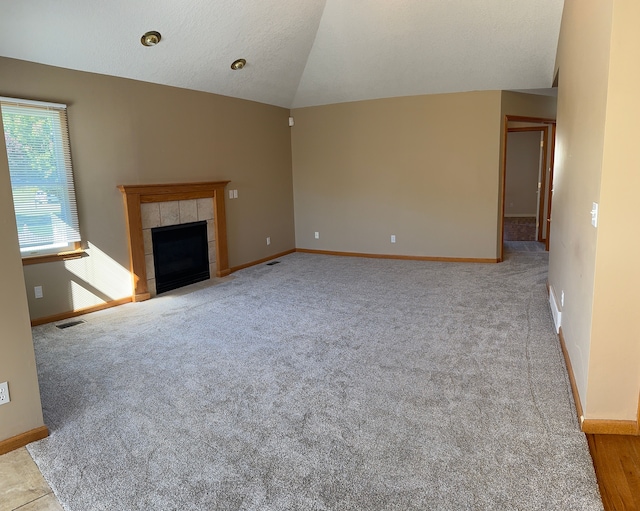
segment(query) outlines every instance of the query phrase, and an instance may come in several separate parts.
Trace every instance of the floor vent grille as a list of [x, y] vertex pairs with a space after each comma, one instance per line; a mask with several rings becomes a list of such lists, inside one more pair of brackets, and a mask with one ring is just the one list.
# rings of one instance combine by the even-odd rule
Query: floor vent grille
[[280, 261], [274, 261], [272, 262], [266, 263], [266, 265], [271, 266], [275, 265], [280, 263]]
[[58, 324], [55, 326], [60, 329], [64, 329], [75, 326], [86, 322], [83, 320], [76, 320], [68, 322], [64, 323]]

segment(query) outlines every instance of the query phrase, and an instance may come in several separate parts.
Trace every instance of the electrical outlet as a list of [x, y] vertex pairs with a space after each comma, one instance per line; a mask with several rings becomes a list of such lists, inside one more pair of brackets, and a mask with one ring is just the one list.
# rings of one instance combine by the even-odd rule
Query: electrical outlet
[[314, 234], [315, 239], [319, 239], [319, 232], [316, 231]]
[[271, 240], [270, 237], [267, 237], [266, 240], [266, 244], [267, 246], [271, 244]]
[[42, 286], [35, 286], [34, 289], [34, 294], [36, 299], [44, 298], [43, 297], [43, 290]]
[[391, 243], [396, 243], [396, 237], [395, 235], [391, 235], [390, 239]]
[[4, 383], [0, 383], [0, 405], [5, 404], [10, 402], [9, 390], [8, 389], [8, 382], [2, 382]]

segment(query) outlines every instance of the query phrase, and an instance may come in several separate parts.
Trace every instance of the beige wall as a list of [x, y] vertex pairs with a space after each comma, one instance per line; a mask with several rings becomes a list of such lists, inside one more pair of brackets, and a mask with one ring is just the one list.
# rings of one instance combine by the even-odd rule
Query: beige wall
[[[440, 257], [496, 258], [500, 151], [501, 95], [500, 91], [488, 91], [385, 99], [297, 109], [292, 112], [296, 122], [292, 132], [296, 241], [299, 248], [366, 253]], [[397, 243], [390, 244], [390, 234], [397, 235]], [[313, 239], [316, 231], [320, 232], [320, 240]]]
[[541, 156], [541, 131], [523, 131], [521, 132], [509, 132], [507, 140], [507, 154], [505, 193], [505, 216], [537, 216], [538, 202], [537, 186], [540, 172]]
[[556, 119], [557, 99], [555, 96], [550, 96], [530, 94], [507, 91], [502, 91], [502, 111], [503, 115], [508, 115], [526, 117], [532, 117], [546, 119]]
[[[227, 200], [227, 219], [230, 266], [236, 266], [294, 248], [293, 202], [289, 112], [282, 108], [210, 94], [0, 58], [0, 95], [64, 103], [68, 105], [69, 123], [81, 232], [91, 256], [80, 261], [43, 264], [25, 267], [25, 278], [32, 319], [90, 306], [130, 295], [129, 264], [125, 222], [121, 195], [115, 185], [126, 184], [231, 180], [229, 188], [239, 190], [239, 199]], [[35, 285], [43, 285], [44, 299], [34, 300], [32, 290]], [[271, 236], [271, 246], [266, 245], [266, 236]]]
[[8, 382], [11, 402], [0, 406], [0, 441], [7, 439], [43, 425], [43, 421], [27, 303], [22, 274], [22, 268], [15, 221], [4, 138], [0, 136], [0, 239], [0, 268], [2, 268], [2, 286], [0, 286], [0, 321], [2, 325], [0, 332], [0, 345], [2, 353], [0, 357], [0, 382]]
[[[640, 377], [639, 328], [636, 320], [640, 275], [637, 268], [640, 250], [637, 237], [632, 234], [636, 213], [634, 194], [640, 184], [636, 123], [640, 112], [640, 101], [635, 91], [638, 81], [637, 58], [640, 53], [640, 40], [636, 27], [640, 12], [638, 4], [627, 0], [566, 0], [565, 5], [557, 61], [559, 70], [558, 131], [552, 219], [549, 281], [557, 296], [565, 293], [562, 326], [586, 419], [636, 420]], [[591, 225], [592, 202], [600, 202], [600, 215], [598, 229]]]
[[602, 165], [609, 59], [609, 41], [611, 33], [611, 2], [598, 0], [567, 0], [564, 7], [557, 61], [560, 70], [558, 101], [556, 151], [550, 244], [549, 283], [558, 299], [564, 291], [565, 302], [562, 308], [562, 328], [570, 357], [583, 409], [585, 411], [588, 398], [587, 385], [591, 344], [591, 319], [593, 300], [597, 230], [590, 225], [591, 202], [599, 200]]
[[640, 81], [640, 32], [637, 25], [640, 20], [640, 2], [628, 0], [614, 0], [613, 8], [611, 47], [602, 167], [599, 200], [600, 210], [597, 239], [592, 326], [591, 355], [589, 364], [588, 397], [585, 413], [587, 417], [631, 419], [636, 417], [640, 384], [640, 323], [637, 316], [640, 299], [640, 240], [636, 226], [639, 218], [637, 192], [640, 188], [640, 154], [637, 124], [640, 117], [640, 99], [637, 92]]

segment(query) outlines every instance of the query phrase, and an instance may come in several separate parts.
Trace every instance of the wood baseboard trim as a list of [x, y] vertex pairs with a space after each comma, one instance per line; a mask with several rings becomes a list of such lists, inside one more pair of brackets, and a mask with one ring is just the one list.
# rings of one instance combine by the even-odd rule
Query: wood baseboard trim
[[637, 422], [632, 420], [618, 420], [596, 419], [583, 419], [581, 428], [584, 433], [589, 434], [599, 434], [620, 435], [637, 436], [639, 435]]
[[480, 263], [497, 263], [500, 261], [496, 258], [468, 258], [446, 257], [416, 256], [382, 254], [378, 254], [331, 251], [310, 249], [297, 248], [295, 252], [348, 257], [357, 257], [383, 259], [409, 260], [418, 261], [443, 262]]
[[[583, 411], [579, 394], [571, 362], [566, 345], [562, 329], [560, 326], [558, 336], [566, 367], [571, 387], [577, 415], [581, 428], [584, 421]], [[548, 284], [547, 286], [548, 291], [550, 291]]]
[[130, 297], [120, 299], [93, 306], [48, 316], [31, 320], [31, 326], [36, 326], [48, 323], [55, 322], [75, 317], [89, 313], [98, 311], [132, 302], [134, 298]]
[[28, 444], [47, 437], [49, 433], [47, 426], [42, 426], [4, 440], [0, 441], [0, 456], [24, 446]]
[[286, 251], [270, 256], [254, 261], [237, 266], [230, 268], [229, 273], [233, 273], [240, 270], [253, 266], [268, 262], [269, 261], [296, 252], [296, 249], [291, 249]]
[[566, 346], [562, 328], [560, 328], [558, 336], [565, 362], [571, 386], [577, 414], [580, 425], [581, 431], [587, 434], [635, 435], [640, 435], [639, 425], [639, 421], [627, 420], [593, 419], [589, 419], [584, 417], [583, 411], [571, 363]]

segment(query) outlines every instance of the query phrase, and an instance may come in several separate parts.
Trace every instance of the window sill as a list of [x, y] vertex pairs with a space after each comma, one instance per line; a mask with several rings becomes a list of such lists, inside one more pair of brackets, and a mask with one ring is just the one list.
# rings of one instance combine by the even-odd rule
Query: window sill
[[22, 258], [22, 262], [23, 266], [37, 264], [52, 262], [63, 261], [77, 259], [83, 257], [87, 255], [84, 249], [78, 249], [70, 251], [62, 252], [54, 254], [50, 254], [35, 256], [26, 257]]

